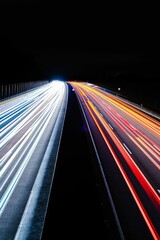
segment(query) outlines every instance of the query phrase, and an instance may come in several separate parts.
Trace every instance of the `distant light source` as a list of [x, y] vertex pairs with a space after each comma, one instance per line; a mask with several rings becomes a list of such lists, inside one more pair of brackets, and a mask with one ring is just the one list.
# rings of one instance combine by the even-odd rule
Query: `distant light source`
[[119, 86], [118, 90], [120, 91], [121, 89]]

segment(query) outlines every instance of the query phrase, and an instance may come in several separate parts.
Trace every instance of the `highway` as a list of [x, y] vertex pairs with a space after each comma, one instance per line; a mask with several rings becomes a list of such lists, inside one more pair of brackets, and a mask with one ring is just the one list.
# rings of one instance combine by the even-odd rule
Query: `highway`
[[95, 85], [81, 82], [74, 82], [68, 81], [77, 95], [84, 117], [88, 127], [99, 163], [100, 168], [106, 185], [106, 190], [110, 196], [113, 210], [120, 233], [121, 239], [160, 239], [160, 153], [160, 122], [152, 117], [123, 101], [119, 97], [115, 96]]
[[[27, 239], [32, 232], [33, 239], [39, 239], [43, 228], [45, 212], [46, 211], [50, 188], [54, 172], [60, 141], [67, 106], [68, 92], [67, 84], [60, 81], [54, 81], [44, 85], [33, 90], [6, 100], [0, 103], [1, 112], [0, 119], [1, 124], [0, 149], [1, 149], [0, 156], [0, 180], [0, 240], [15, 239]], [[33, 220], [36, 216], [36, 221]]]

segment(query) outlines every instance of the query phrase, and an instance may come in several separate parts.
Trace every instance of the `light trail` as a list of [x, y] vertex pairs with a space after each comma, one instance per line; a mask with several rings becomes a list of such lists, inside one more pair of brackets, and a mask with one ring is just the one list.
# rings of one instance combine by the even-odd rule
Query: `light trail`
[[93, 88], [80, 83], [82, 85], [78, 85], [81, 87], [86, 89], [84, 90], [90, 94], [92, 93], [100, 97], [99, 101], [105, 100], [106, 101], [110, 103], [117, 108], [124, 112], [128, 115], [132, 117], [132, 119], [133, 119], [138, 122], [145, 127], [148, 131], [152, 132], [159, 137], [160, 137], [160, 123], [147, 115], [128, 105], [122, 101], [121, 101], [110, 94], [106, 93], [107, 92], [98, 91], [98, 89]]
[[[147, 195], [154, 210], [160, 212], [160, 203], [159, 190], [158, 192], [160, 181], [159, 183], [160, 175], [156, 179], [156, 184], [152, 185], [155, 180], [151, 181], [151, 174], [146, 174], [146, 172], [155, 172], [155, 177], [159, 173], [160, 167], [160, 154], [159, 150], [160, 134], [160, 123], [147, 115], [141, 112], [120, 100], [114, 96], [103, 91], [83, 83], [73, 82], [68, 82], [71, 84], [79, 98], [83, 106], [94, 121], [113, 157], [135, 201], [154, 239], [159, 239], [159, 235], [158, 231], [154, 225], [154, 219], [150, 216], [150, 212], [141, 198], [137, 190], [131, 177], [124, 168], [122, 163], [117, 154], [113, 149], [109, 139], [107, 138], [106, 133], [109, 135], [118, 150], [132, 172]], [[153, 165], [150, 170], [148, 163]], [[124, 140], [128, 141], [127, 146]], [[135, 146], [138, 150], [138, 152], [135, 151]], [[144, 157], [139, 158], [139, 155]]]
[[[49, 126], [53, 126], [52, 129], [53, 129], [61, 108], [64, 104], [65, 100], [67, 96], [67, 88], [64, 82], [57, 81], [53, 81], [53, 82], [16, 98], [15, 104], [10, 107], [10, 103], [15, 99], [3, 103], [1, 106], [3, 110], [0, 119], [2, 128], [1, 129], [1, 135], [0, 148], [1, 146], [0, 161], [1, 168], [0, 175], [1, 180], [0, 183], [0, 217], [1, 217], [6, 207], [26, 168], [29, 162], [32, 161], [34, 166], [34, 161], [33, 154], [38, 153], [38, 148], [40, 147], [44, 148], [44, 153], [48, 142], [51, 134]], [[43, 156], [37, 156], [42, 160]], [[44, 141], [43, 146], [39, 145]]]

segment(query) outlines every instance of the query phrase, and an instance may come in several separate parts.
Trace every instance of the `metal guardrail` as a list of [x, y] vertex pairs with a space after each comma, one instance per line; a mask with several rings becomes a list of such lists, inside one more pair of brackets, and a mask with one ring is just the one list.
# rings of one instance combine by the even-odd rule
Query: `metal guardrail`
[[102, 90], [107, 92], [120, 98], [120, 100], [125, 102], [130, 105], [131, 105], [140, 110], [151, 116], [156, 118], [156, 119], [160, 120], [160, 116], [159, 112], [157, 112], [153, 110], [146, 107], [145, 108], [145, 104], [141, 103], [134, 102], [136, 101], [133, 98], [120, 94], [120, 92], [116, 92], [105, 88], [101, 87]]
[[41, 81], [34, 81], [26, 82], [14, 83], [4, 84], [0, 84], [0, 99], [3, 100], [5, 99], [13, 96], [24, 92], [32, 89], [36, 87], [38, 87], [49, 82], [48, 80], [45, 80]]

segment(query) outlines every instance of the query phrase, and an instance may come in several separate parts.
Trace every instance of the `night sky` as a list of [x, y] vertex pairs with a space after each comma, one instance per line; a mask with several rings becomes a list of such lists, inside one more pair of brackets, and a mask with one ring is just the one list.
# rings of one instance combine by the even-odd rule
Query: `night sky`
[[144, 88], [147, 96], [150, 89], [159, 93], [159, 85], [160, 73], [159, 69], [160, 63], [160, 50], [158, 32], [158, 16], [155, 11], [151, 18], [152, 10], [146, 11], [132, 6], [118, 7], [110, 6], [78, 3], [69, 5], [69, 3], [59, 2], [50, 3], [45, 1], [43, 4], [35, 1], [5, 1], [5, 3], [0, 2], [0, 45], [1, 83], [28, 81], [34, 81], [59, 78], [66, 80], [82, 80], [96, 83], [115, 90], [120, 86], [124, 90], [123, 94], [127, 94], [128, 89], [135, 91], [136, 88], [140, 93]]

